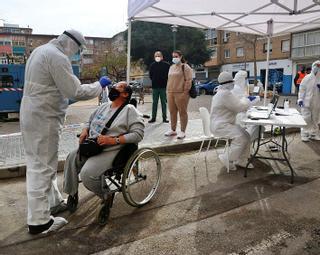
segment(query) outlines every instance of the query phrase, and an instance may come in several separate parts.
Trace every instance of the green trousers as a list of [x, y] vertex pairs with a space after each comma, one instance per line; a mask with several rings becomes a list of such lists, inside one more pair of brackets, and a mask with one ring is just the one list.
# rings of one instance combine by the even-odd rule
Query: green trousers
[[159, 97], [160, 97], [162, 112], [162, 116], [163, 120], [166, 120], [167, 118], [167, 104], [166, 89], [164, 88], [153, 88], [152, 91], [153, 100], [152, 109], [152, 119], [156, 119], [157, 113], [158, 103]]

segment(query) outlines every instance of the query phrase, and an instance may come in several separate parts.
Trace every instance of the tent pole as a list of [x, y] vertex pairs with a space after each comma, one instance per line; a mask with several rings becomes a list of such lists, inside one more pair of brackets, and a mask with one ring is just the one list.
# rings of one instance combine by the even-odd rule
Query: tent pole
[[127, 68], [126, 79], [128, 86], [130, 81], [130, 76], [131, 60], [131, 19], [128, 19], [128, 30], [127, 47]]
[[264, 106], [266, 106], [267, 93], [268, 83], [269, 69], [269, 65], [270, 49], [270, 34], [267, 39], [267, 53], [266, 68], [265, 81], [265, 85], [264, 102]]

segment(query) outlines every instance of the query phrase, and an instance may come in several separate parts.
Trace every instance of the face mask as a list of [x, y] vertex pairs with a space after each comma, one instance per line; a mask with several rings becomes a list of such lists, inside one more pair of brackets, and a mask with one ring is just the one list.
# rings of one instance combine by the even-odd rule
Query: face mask
[[158, 62], [162, 61], [161, 60], [161, 57], [155, 57], [155, 61]]
[[176, 64], [180, 63], [181, 59], [180, 61], [180, 58], [173, 58], [172, 61], [175, 65]]
[[115, 87], [111, 87], [110, 91], [109, 89], [109, 94], [108, 96], [111, 101], [113, 101], [117, 99], [120, 95], [120, 93]]

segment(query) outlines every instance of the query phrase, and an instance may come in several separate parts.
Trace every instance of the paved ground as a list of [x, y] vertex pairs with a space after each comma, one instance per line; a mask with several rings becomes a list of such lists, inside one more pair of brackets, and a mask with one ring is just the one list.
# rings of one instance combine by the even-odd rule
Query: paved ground
[[[188, 151], [188, 147], [183, 154], [168, 150], [161, 154], [162, 172], [162, 180], [158, 191], [152, 202], [141, 208], [133, 208], [126, 204], [121, 194], [117, 195], [111, 213], [110, 222], [104, 227], [97, 226], [95, 217], [100, 205], [99, 199], [80, 185], [80, 207], [72, 216], [67, 212], [61, 215], [68, 219], [69, 224], [58, 232], [47, 236], [31, 236], [27, 234], [25, 177], [0, 180], [0, 254], [184, 254], [242, 254], [269, 254], [320, 255], [320, 249], [320, 177], [320, 142], [301, 143], [298, 133], [288, 136], [290, 159], [296, 173], [295, 183], [290, 185], [288, 168], [284, 164], [265, 161], [254, 161], [255, 168], [248, 173], [248, 178], [244, 178], [242, 168], [228, 174], [217, 158], [217, 150], [209, 150], [207, 163], [204, 159], [204, 153], [201, 153], [197, 166], [192, 168], [196, 151]], [[198, 118], [197, 111], [199, 106], [209, 106], [211, 97], [201, 97], [191, 102], [190, 109], [191, 118]], [[79, 118], [80, 109], [90, 106], [74, 106], [69, 109], [67, 120]], [[146, 126], [161, 133], [163, 125], [159, 123]], [[151, 110], [147, 103], [139, 109], [147, 113]], [[62, 185], [62, 172], [58, 178], [60, 188]], [[271, 155], [267, 147], [262, 155]], [[164, 145], [169, 142], [162, 139]], [[86, 109], [82, 115], [88, 114]], [[197, 123], [197, 119], [190, 123]]]
[[[69, 224], [59, 232], [45, 237], [35, 237], [27, 235], [26, 220], [25, 178], [0, 180], [0, 219], [0, 254], [91, 254], [97, 252], [101, 254], [247, 254], [320, 254], [320, 206], [318, 202], [320, 198], [320, 162], [319, 158], [320, 142], [301, 143], [298, 134], [289, 136], [290, 144], [289, 149], [291, 161], [296, 171], [296, 180], [293, 185], [289, 183], [288, 168], [282, 164], [269, 163], [265, 161], [255, 161], [255, 168], [249, 172], [248, 178], [244, 178], [242, 169], [227, 174], [218, 159], [215, 150], [210, 150], [206, 164], [204, 160], [204, 152], [200, 156], [199, 163], [194, 170], [193, 165], [195, 153], [166, 154], [161, 157], [163, 174], [159, 191], [151, 203], [139, 209], [131, 207], [124, 202], [121, 194], [117, 195], [108, 226], [102, 227], [97, 225], [95, 218], [99, 208], [99, 200], [81, 186], [80, 193], [80, 208], [73, 214], [66, 213], [62, 214], [69, 220]], [[62, 176], [59, 173], [59, 184], [61, 188]]]

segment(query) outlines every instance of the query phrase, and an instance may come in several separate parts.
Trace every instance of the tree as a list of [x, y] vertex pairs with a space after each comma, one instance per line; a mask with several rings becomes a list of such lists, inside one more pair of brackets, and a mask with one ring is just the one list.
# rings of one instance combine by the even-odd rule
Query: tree
[[[153, 55], [155, 51], [160, 50], [164, 55], [165, 60], [170, 62], [172, 58], [171, 54], [173, 50], [173, 33], [170, 25], [147, 22], [137, 21], [132, 23], [132, 43], [131, 53], [133, 61], [142, 59], [144, 64], [148, 67], [153, 61]], [[179, 27], [176, 33], [176, 43], [177, 49], [181, 50], [184, 56], [189, 63], [195, 65], [200, 65], [209, 59], [209, 51], [206, 46], [205, 35], [203, 30], [195, 28]], [[127, 38], [127, 32], [124, 37]]]
[[[246, 43], [248, 47], [247, 48], [247, 49], [253, 52], [253, 56], [254, 72], [254, 85], [257, 85], [257, 63], [256, 50], [257, 42], [259, 37], [258, 35], [246, 34], [240, 34], [241, 39], [243, 39]], [[246, 52], [244, 52], [244, 56], [247, 56]], [[245, 46], [244, 49], [246, 49], [246, 48]]]
[[[127, 60], [127, 56], [126, 52], [113, 51], [109, 51], [105, 57], [105, 58], [101, 67], [106, 67], [106, 75], [110, 77], [113, 80], [118, 81], [125, 80], [126, 78]], [[131, 68], [134, 69], [140, 66], [141, 65], [139, 61], [133, 61], [131, 64]]]

